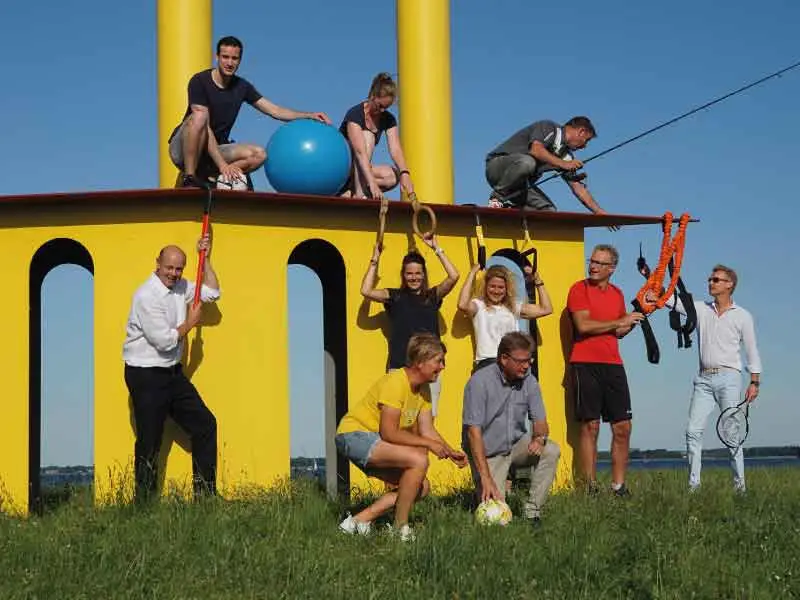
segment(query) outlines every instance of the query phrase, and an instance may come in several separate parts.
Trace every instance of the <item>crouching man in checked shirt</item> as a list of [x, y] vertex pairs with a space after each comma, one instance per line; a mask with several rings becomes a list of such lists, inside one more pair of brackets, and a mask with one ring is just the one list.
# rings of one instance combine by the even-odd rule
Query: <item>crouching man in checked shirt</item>
[[[529, 335], [518, 332], [512, 332], [503, 336], [499, 344], [496, 364], [479, 370], [470, 378], [465, 389], [463, 407], [463, 446], [468, 456], [478, 499], [482, 502], [490, 499], [505, 500], [505, 482], [510, 466], [530, 467], [532, 472], [528, 499], [525, 505], [525, 516], [535, 526], [540, 525], [541, 511], [553, 483], [560, 455], [560, 447], [553, 441], [548, 439], [549, 430], [539, 384], [529, 372], [534, 342]], [[531, 432], [526, 429], [529, 418], [532, 422]]]

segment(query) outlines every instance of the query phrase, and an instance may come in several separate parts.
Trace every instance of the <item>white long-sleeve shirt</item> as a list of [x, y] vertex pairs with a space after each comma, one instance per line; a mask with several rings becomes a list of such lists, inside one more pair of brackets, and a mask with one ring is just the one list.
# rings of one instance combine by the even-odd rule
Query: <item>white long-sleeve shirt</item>
[[[697, 314], [697, 328], [700, 369], [717, 368], [731, 368], [741, 372], [743, 367], [740, 355], [740, 347], [744, 347], [748, 372], [755, 374], [761, 373], [762, 367], [756, 341], [754, 322], [752, 316], [746, 309], [734, 304], [720, 315], [714, 301], [694, 301]], [[675, 305], [676, 310], [682, 314], [687, 314], [679, 299]], [[672, 307], [672, 299], [666, 306]]]
[[[193, 300], [195, 284], [181, 278], [171, 289], [165, 286], [154, 273], [137, 290], [134, 295], [126, 327], [126, 337], [123, 347], [123, 359], [127, 365], [137, 367], [170, 367], [181, 361], [183, 342], [178, 333], [177, 327], [186, 321], [187, 304]], [[220, 298], [220, 290], [208, 287], [204, 283], [201, 287], [201, 302], [213, 302]]]

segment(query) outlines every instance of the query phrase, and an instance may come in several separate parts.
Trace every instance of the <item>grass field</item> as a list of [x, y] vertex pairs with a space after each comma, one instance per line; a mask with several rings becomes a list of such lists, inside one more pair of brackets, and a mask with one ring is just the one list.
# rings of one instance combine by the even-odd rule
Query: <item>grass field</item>
[[[794, 468], [750, 469], [746, 497], [733, 496], [726, 470], [707, 471], [701, 493], [686, 494], [684, 471], [637, 472], [630, 481], [634, 496], [628, 499], [563, 492], [550, 498], [543, 527], [534, 531], [520, 518], [506, 528], [479, 527], [463, 507], [468, 495], [426, 499], [413, 513], [418, 540], [407, 545], [385, 534], [353, 539], [337, 532], [337, 520], [348, 506], [329, 501], [311, 484], [296, 483], [280, 492], [255, 493], [234, 501], [210, 500], [191, 505], [173, 498], [145, 510], [124, 506], [95, 509], [85, 493], [42, 516], [25, 520], [0, 516], [0, 598], [85, 599], [361, 598], [552, 598], [561, 599], [652, 598], [800, 598], [800, 472]], [[519, 510], [522, 497], [513, 496], [510, 505]]]

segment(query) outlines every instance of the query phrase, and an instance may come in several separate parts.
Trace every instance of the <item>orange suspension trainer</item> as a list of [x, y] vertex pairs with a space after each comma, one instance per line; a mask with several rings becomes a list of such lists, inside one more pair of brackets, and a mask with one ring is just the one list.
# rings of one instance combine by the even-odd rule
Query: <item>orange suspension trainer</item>
[[[646, 317], [656, 310], [664, 307], [669, 299], [676, 293], [676, 285], [680, 291], [681, 298], [686, 297], [690, 306], [685, 306], [687, 313], [687, 325], [680, 326], [680, 318], [674, 307], [670, 316], [671, 326], [679, 333], [679, 347], [689, 347], [691, 343], [689, 335], [695, 326], [696, 317], [693, 318], [694, 308], [691, 296], [686, 290], [680, 277], [680, 272], [684, 256], [686, 229], [691, 218], [688, 213], [682, 214], [679, 220], [678, 230], [673, 238], [671, 235], [674, 218], [671, 212], [665, 212], [663, 219], [663, 236], [658, 263], [652, 273], [641, 253], [636, 265], [640, 273], [647, 279], [632, 302], [634, 310], [642, 313]], [[660, 352], [649, 321], [645, 318], [641, 323], [646, 345], [649, 363], [658, 364], [660, 357]], [[668, 287], [664, 289], [664, 280], [668, 268], [670, 272], [670, 281]], [[656, 298], [650, 300], [648, 296]]]
[[[657, 309], [663, 308], [674, 292], [679, 278], [684, 255], [686, 229], [691, 217], [687, 212], [680, 216], [678, 231], [674, 237], [670, 238], [674, 218], [671, 212], [666, 212], [663, 218], [663, 238], [658, 263], [655, 270], [649, 276], [646, 282], [635, 296], [641, 311], [644, 315], [649, 315]], [[675, 267], [670, 269], [671, 273], [671, 279], [668, 287], [665, 291], [663, 285], [668, 266], [672, 260]], [[658, 299], [654, 302], [649, 302], [646, 297], [647, 292], [652, 292]]]

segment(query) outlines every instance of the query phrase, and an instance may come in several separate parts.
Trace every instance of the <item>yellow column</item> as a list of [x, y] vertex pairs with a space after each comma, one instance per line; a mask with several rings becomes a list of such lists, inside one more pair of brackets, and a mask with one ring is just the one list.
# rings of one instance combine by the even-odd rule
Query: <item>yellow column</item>
[[212, 52], [212, 0], [157, 0], [158, 88], [158, 120], [159, 177], [160, 187], [174, 187], [177, 172], [169, 157], [167, 140], [171, 132], [180, 121], [187, 105], [187, 84], [193, 74], [211, 66]]
[[453, 204], [453, 174], [451, 105], [449, 0], [397, 0], [397, 40], [398, 46], [400, 125], [402, 143], [418, 196], [422, 202]]

